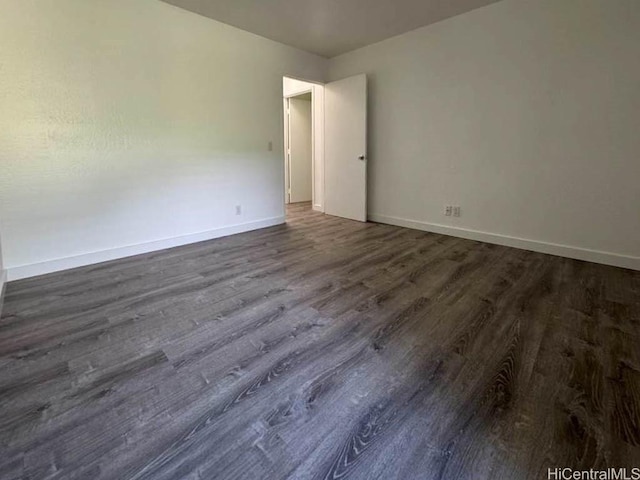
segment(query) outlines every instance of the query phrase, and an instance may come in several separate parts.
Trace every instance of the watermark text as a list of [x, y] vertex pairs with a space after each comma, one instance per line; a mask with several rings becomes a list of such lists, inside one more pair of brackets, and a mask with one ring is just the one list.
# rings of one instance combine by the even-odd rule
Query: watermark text
[[628, 469], [626, 468], [609, 468], [602, 470], [596, 470], [592, 469], [586, 470], [575, 470], [571, 468], [548, 468], [547, 480], [640, 480], [640, 467]]

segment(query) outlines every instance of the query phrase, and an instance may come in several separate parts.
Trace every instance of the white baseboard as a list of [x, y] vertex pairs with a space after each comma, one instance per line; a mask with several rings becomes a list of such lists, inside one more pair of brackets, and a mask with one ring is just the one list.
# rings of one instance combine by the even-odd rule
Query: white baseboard
[[7, 278], [7, 271], [5, 270], [0, 269], [0, 317], [2, 313], [2, 309], [4, 301], [4, 296]]
[[369, 214], [368, 219], [375, 222], [398, 226], [484, 242], [533, 251], [548, 254], [636, 270], [640, 270], [640, 257], [628, 256], [612, 253], [532, 240], [474, 230], [418, 221], [396, 217], [377, 214]]
[[37, 263], [7, 268], [8, 281], [18, 280], [63, 270], [95, 264], [136, 255], [218, 238], [286, 223], [284, 215], [220, 228], [212, 230], [133, 245], [89, 253]]

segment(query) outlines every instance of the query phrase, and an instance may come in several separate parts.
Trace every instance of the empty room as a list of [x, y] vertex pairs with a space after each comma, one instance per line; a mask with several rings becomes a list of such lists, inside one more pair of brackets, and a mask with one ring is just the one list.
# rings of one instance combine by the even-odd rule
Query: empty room
[[0, 0], [0, 480], [419, 479], [640, 479], [640, 0]]

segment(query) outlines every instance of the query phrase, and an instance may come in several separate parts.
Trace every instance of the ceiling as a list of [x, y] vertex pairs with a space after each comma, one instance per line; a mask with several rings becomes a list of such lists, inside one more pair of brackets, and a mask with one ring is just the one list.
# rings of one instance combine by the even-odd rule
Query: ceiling
[[493, 3], [499, 0], [161, 0], [168, 3], [276, 41], [296, 47], [329, 58], [384, 39]]

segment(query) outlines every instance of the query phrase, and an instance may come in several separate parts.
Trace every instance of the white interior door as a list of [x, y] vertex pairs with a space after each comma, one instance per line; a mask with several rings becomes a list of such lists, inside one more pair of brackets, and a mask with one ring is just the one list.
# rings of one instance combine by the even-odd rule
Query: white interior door
[[290, 126], [289, 131], [290, 153], [289, 161], [290, 177], [289, 187], [290, 191], [290, 203], [312, 201], [312, 111], [311, 100], [289, 98], [289, 110]]
[[325, 84], [325, 213], [360, 221], [366, 221], [367, 217], [366, 199], [367, 195], [367, 163], [366, 159], [367, 129], [367, 82], [366, 75], [362, 74], [331, 83]]

